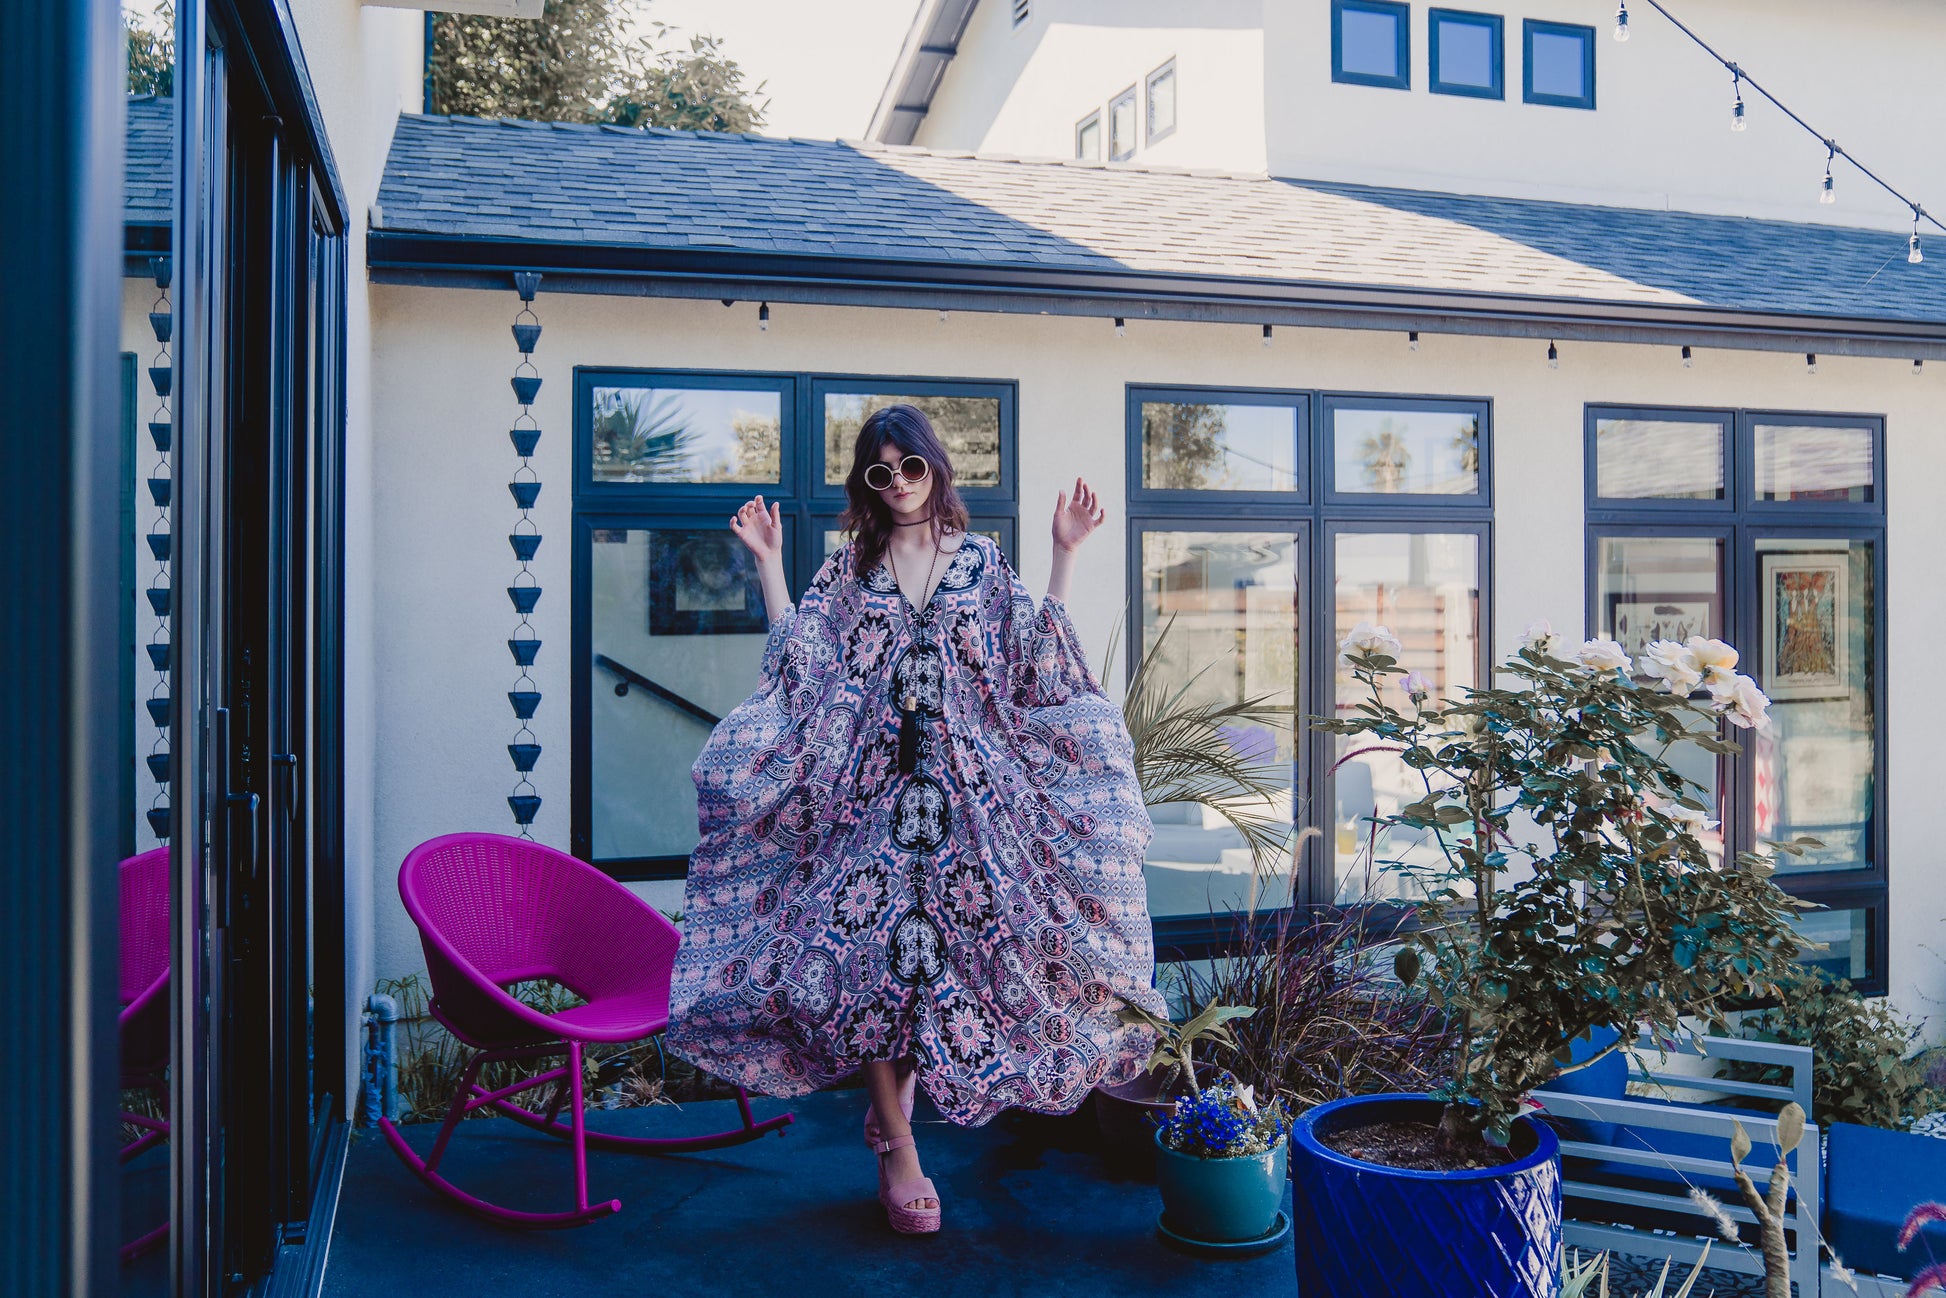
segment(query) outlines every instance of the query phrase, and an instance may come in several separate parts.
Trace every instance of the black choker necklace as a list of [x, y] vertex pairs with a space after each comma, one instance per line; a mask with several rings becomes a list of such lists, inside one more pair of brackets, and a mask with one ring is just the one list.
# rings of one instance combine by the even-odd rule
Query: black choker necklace
[[908, 522], [894, 520], [893, 525], [898, 527], [913, 526], [931, 522], [932, 520], [931, 516]]

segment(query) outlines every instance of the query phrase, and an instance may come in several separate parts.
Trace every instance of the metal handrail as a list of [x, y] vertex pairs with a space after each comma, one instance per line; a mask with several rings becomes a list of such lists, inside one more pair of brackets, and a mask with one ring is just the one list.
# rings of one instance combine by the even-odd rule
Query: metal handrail
[[614, 689], [617, 696], [625, 697], [632, 687], [640, 687], [655, 697], [711, 727], [717, 725], [722, 718], [688, 699], [604, 654], [595, 654], [594, 665], [620, 678]]

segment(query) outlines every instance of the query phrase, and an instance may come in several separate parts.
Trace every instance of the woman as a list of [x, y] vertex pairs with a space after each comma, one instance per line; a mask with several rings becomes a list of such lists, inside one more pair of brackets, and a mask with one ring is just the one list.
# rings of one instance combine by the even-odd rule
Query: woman
[[916, 1082], [952, 1122], [981, 1126], [1005, 1107], [1071, 1113], [1094, 1085], [1126, 1081], [1145, 1064], [1153, 1038], [1116, 1017], [1124, 999], [1159, 1012], [1141, 859], [1151, 834], [1121, 716], [1089, 673], [1064, 607], [1075, 551], [1104, 517], [1085, 481], [1056, 501], [1048, 594], [1039, 611], [993, 541], [971, 533], [946, 452], [921, 411], [894, 404], [863, 422], [846, 482], [848, 543], [831, 556], [793, 610], [782, 567], [782, 514], [757, 496], [730, 523], [756, 560], [771, 627], [759, 691], [720, 722], [695, 764], [701, 838], [691, 862], [685, 901], [686, 936], [675, 970], [670, 1041], [678, 1053], [715, 1074], [769, 1095], [801, 1095], [861, 1071], [868, 1095], [865, 1140], [880, 1155], [879, 1196], [895, 1229], [910, 1234], [939, 1229], [939, 1195], [923, 1173], [909, 1125]]

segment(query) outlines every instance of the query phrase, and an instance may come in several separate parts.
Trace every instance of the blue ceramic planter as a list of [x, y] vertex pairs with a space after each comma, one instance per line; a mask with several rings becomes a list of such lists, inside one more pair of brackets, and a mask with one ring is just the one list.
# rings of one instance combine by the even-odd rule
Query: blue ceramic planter
[[1282, 1141], [1262, 1155], [1225, 1158], [1205, 1158], [1184, 1154], [1165, 1146], [1160, 1130], [1155, 1133], [1157, 1183], [1163, 1200], [1166, 1221], [1176, 1234], [1197, 1242], [1226, 1243], [1256, 1239], [1267, 1234], [1276, 1221], [1287, 1178], [1287, 1150]]
[[1548, 1128], [1527, 1118], [1516, 1123], [1511, 1146], [1517, 1161], [1481, 1171], [1427, 1172], [1396, 1169], [1351, 1158], [1322, 1143], [1319, 1136], [1389, 1120], [1437, 1122], [1441, 1103], [1423, 1094], [1351, 1097], [1320, 1106], [1299, 1117], [1290, 1136], [1298, 1294], [1307, 1298], [1558, 1298], [1562, 1202], [1558, 1139]]

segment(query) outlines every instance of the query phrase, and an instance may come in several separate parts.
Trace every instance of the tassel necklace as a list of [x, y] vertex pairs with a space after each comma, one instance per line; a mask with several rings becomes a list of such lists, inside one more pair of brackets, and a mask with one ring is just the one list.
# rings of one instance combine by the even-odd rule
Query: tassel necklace
[[[900, 701], [901, 714], [897, 755], [898, 769], [903, 774], [912, 774], [916, 768], [919, 732], [917, 695], [908, 691]], [[917, 648], [930, 650], [931, 646], [912, 611], [912, 605], [899, 578], [895, 553], [888, 545], [886, 555], [907, 612]], [[941, 551], [935, 536], [932, 555], [922, 592], [926, 605], [930, 604], [932, 580]]]

